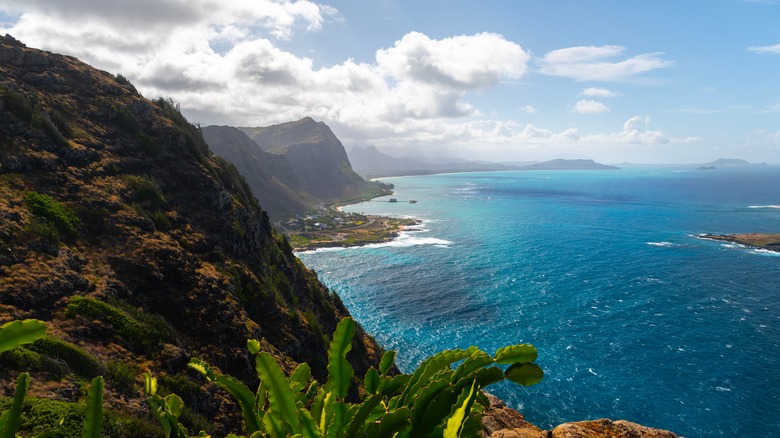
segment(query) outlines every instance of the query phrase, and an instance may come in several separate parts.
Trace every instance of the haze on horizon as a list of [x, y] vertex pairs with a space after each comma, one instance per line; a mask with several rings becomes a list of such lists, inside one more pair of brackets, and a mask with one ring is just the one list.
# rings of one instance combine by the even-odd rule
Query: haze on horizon
[[702, 163], [725, 157], [780, 164], [780, 0], [707, 0], [647, 2], [591, 1], [520, 2], [509, 0], [492, 2], [383, 0], [378, 2], [253, 0], [143, 0], [138, 2], [65, 0], [6, 0], [0, 3], [0, 33], [9, 33], [29, 46], [71, 55], [102, 69], [127, 76], [145, 97], [171, 96], [193, 122], [239, 126], [265, 126], [310, 116], [328, 124], [347, 147], [374, 145], [390, 155], [446, 156], [493, 161], [539, 161], [557, 158], [586, 158], [608, 163]]

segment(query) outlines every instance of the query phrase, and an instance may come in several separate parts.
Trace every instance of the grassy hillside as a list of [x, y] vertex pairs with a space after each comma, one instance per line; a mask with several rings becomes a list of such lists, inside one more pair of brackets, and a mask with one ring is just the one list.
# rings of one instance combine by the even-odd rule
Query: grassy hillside
[[[147, 409], [136, 376], [146, 368], [160, 376], [162, 391], [177, 391], [193, 409], [189, 422], [213, 420], [215, 433], [240, 420], [224, 395], [214, 390], [194, 391], [203, 382], [185, 369], [190, 357], [200, 357], [254, 386], [256, 377], [245, 348], [247, 338], [255, 338], [289, 370], [298, 362], [308, 361], [316, 378], [325, 378], [327, 336], [347, 313], [339, 299], [293, 256], [288, 242], [272, 230], [269, 219], [234, 166], [211, 153], [198, 128], [188, 123], [171, 100], [145, 100], [124, 77], [97, 70], [73, 58], [28, 48], [9, 37], [0, 37], [0, 310], [0, 323], [29, 317], [48, 321], [49, 338], [1, 355], [2, 382], [11, 382], [18, 369], [31, 369], [33, 377], [32, 395], [70, 402], [81, 399], [85, 380], [100, 373], [107, 376], [106, 406], [143, 418]], [[377, 362], [380, 351], [375, 342], [360, 331], [350, 356], [358, 375]], [[2, 395], [9, 395], [10, 388], [2, 386]]]

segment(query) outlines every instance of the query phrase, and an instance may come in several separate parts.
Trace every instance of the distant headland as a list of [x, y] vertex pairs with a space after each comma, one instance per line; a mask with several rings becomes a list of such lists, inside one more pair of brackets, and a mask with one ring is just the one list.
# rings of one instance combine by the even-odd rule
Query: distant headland
[[751, 247], [763, 249], [776, 252], [780, 252], [780, 234], [771, 234], [749, 233], [747, 234], [704, 234], [697, 236], [701, 238], [730, 242]]

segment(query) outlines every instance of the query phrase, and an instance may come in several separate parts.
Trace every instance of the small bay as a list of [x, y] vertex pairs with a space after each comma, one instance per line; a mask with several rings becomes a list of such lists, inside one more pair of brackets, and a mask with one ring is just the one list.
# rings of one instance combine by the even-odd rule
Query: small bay
[[633, 167], [612, 171], [539, 171], [468, 173], [382, 179], [395, 185], [397, 204], [382, 198], [344, 208], [348, 211], [423, 219], [422, 226], [405, 232], [392, 243], [298, 253], [306, 265], [316, 270], [321, 280], [338, 293], [359, 322], [386, 348], [398, 350], [398, 366], [409, 372], [424, 358], [440, 350], [475, 345], [490, 353], [507, 344], [531, 343], [540, 350], [538, 362], [546, 372], [543, 382], [529, 389], [503, 384], [488, 389], [545, 429], [563, 422], [606, 417], [632, 421], [669, 430], [688, 437], [733, 436], [771, 436], [780, 423], [780, 254], [697, 238], [702, 233], [779, 233], [780, 225], [780, 166], [756, 166], [705, 172], [686, 167]]

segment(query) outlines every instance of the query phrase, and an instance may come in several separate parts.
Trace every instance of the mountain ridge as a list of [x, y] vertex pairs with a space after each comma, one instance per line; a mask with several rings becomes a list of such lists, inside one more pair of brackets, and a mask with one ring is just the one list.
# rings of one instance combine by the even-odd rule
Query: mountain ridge
[[350, 202], [390, 194], [385, 188], [376, 183], [367, 181], [355, 172], [341, 142], [324, 122], [317, 122], [308, 117], [295, 121], [261, 128], [203, 127], [204, 137], [214, 152], [232, 162], [245, 175], [252, 189], [261, 201], [265, 200], [273, 218], [282, 218], [315, 211], [320, 207], [342, 202]]
[[[190, 357], [199, 357], [252, 385], [258, 378], [246, 350], [246, 339], [255, 338], [289, 370], [300, 362], [308, 362], [316, 379], [326, 378], [328, 335], [348, 312], [338, 297], [293, 255], [288, 240], [274, 231], [269, 219], [234, 166], [211, 153], [198, 128], [187, 121], [172, 100], [147, 101], [122, 77], [97, 70], [73, 58], [29, 48], [8, 37], [0, 37], [0, 242], [0, 322], [33, 317], [48, 322], [51, 341], [0, 358], [2, 382], [12, 382], [16, 370], [27, 368], [21, 357], [48, 357], [65, 348], [67, 371], [39, 359], [33, 370], [32, 395], [77, 402], [79, 380], [106, 373], [106, 408], [119, 409], [139, 418], [148, 415], [148, 408], [134, 378], [124, 382], [108, 371], [119, 366], [135, 378], [146, 368], [158, 376], [163, 390], [180, 392], [199, 415], [214, 419], [212, 432], [219, 434], [236, 429], [241, 417], [224, 395], [211, 389], [192, 390], [206, 383], [190, 374], [185, 366]], [[358, 375], [377, 363], [382, 349], [360, 328], [349, 357]], [[74, 229], [57, 226], [64, 216]], [[39, 211], [32, 208], [33, 199], [47, 207]], [[10, 388], [3, 386], [2, 395], [9, 395]]]

